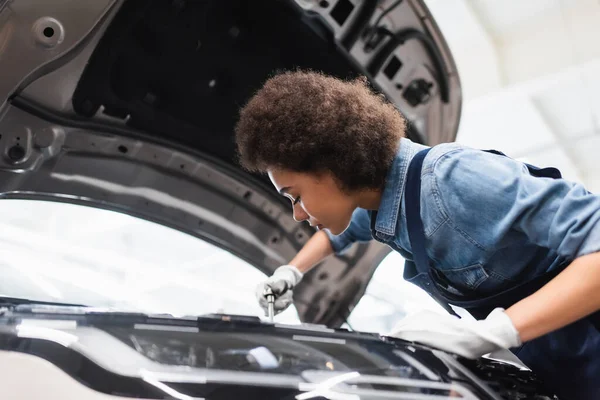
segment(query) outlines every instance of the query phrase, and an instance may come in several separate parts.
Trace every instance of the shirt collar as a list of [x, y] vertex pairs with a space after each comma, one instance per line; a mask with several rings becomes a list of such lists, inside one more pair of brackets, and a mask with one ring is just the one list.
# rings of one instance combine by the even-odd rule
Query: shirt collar
[[406, 138], [401, 138], [399, 149], [388, 172], [384, 189], [382, 195], [380, 204], [376, 214], [375, 225], [375, 231], [388, 235], [395, 235], [396, 231], [397, 223], [404, 191], [409, 163], [417, 152], [427, 147], [413, 142]]

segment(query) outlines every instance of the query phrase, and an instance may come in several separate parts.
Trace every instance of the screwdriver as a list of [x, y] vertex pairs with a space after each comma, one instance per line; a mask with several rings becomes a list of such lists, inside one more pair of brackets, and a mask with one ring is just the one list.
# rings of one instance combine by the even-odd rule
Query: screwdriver
[[265, 287], [264, 293], [263, 293], [266, 298], [268, 305], [268, 317], [270, 322], [273, 323], [274, 321], [274, 305], [275, 297], [271, 288], [267, 287], [266, 289]]

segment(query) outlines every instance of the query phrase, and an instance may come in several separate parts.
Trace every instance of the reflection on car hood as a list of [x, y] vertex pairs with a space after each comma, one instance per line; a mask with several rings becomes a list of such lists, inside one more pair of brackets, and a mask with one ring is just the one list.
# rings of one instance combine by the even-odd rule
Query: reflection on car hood
[[157, 398], [157, 389], [181, 395], [212, 398], [238, 398], [244, 392], [244, 398], [339, 398], [343, 395], [364, 399], [387, 398], [411, 398], [410, 394], [423, 398], [502, 399], [548, 399], [531, 373], [509, 365], [488, 360], [470, 361], [416, 344], [373, 335], [330, 329], [323, 326], [287, 326], [264, 323], [255, 317], [220, 315], [184, 318], [108, 312], [78, 308], [21, 305], [12, 310], [5, 310], [0, 318], [0, 350], [30, 354], [45, 359], [98, 392], [133, 397]]

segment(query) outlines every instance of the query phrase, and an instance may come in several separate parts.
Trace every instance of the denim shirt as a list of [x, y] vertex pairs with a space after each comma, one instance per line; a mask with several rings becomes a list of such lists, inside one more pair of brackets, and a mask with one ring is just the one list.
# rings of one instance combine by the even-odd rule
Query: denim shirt
[[[430, 265], [445, 277], [445, 283], [460, 293], [467, 292], [489, 294], [567, 263], [582, 255], [600, 251], [600, 196], [589, 192], [580, 184], [561, 179], [532, 177], [524, 164], [508, 157], [492, 154], [454, 143], [435, 145], [424, 160], [421, 176], [421, 217], [423, 222]], [[388, 175], [377, 213], [359, 208], [354, 211], [350, 225], [344, 232], [336, 236], [326, 230], [335, 253], [342, 254], [353, 243], [375, 239], [390, 246], [408, 260], [412, 260], [411, 247], [407, 232], [404, 193], [408, 166], [415, 154], [426, 147], [403, 138]]]

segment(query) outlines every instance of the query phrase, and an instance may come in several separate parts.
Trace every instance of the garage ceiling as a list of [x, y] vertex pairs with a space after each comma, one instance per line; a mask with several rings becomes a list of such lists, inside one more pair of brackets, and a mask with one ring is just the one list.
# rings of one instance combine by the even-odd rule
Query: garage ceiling
[[457, 141], [478, 148], [497, 148], [513, 157], [543, 166], [555, 166], [561, 169], [566, 178], [583, 182], [593, 192], [600, 193], [600, 163], [596, 155], [600, 150], [600, 47], [597, 42], [600, 37], [600, 2], [596, 0], [439, 0], [426, 0], [454, 55], [463, 86], [465, 99], [462, 119]]

